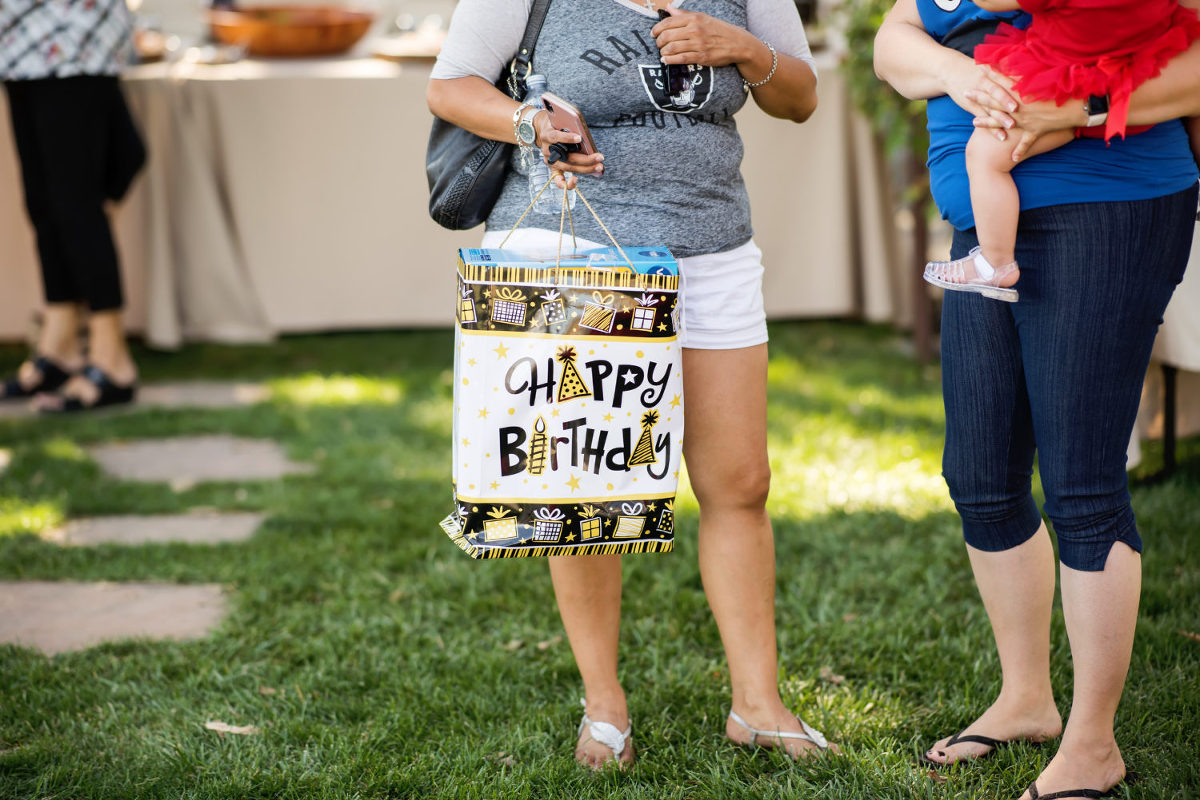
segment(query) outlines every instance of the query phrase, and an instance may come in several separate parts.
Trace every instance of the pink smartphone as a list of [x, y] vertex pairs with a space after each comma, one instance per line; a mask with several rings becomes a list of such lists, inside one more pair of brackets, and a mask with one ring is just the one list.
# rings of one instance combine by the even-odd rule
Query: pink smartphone
[[571, 103], [549, 92], [544, 92], [541, 97], [542, 102], [549, 115], [549, 119], [553, 127], [559, 130], [575, 133], [581, 137], [581, 142], [573, 147], [573, 151], [585, 154], [593, 154], [597, 151], [582, 113]]

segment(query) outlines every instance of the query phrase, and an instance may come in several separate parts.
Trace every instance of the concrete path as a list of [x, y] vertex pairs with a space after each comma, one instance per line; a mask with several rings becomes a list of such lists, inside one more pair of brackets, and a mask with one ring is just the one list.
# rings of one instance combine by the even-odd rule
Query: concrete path
[[[196, 408], [215, 409], [244, 407], [263, 402], [270, 397], [270, 389], [263, 384], [247, 382], [185, 381], [147, 384], [139, 387], [137, 404], [117, 409], [107, 409], [102, 413], [126, 413], [148, 408]], [[28, 402], [0, 401], [0, 418], [28, 418], [36, 415]]]
[[22, 581], [0, 583], [0, 643], [33, 647], [48, 655], [85, 649], [103, 642], [131, 638], [162, 638], [180, 640], [204, 637], [220, 622], [227, 610], [221, 586], [213, 584], [184, 586], [149, 583], [90, 583]]
[[43, 534], [43, 538], [69, 546], [94, 546], [104, 544], [137, 545], [155, 543], [213, 544], [244, 541], [256, 532], [267, 515], [256, 513], [193, 512], [181, 515], [119, 515], [76, 519]]
[[100, 445], [89, 448], [91, 455], [107, 473], [120, 479], [149, 482], [166, 482], [179, 487], [205, 481], [244, 481], [278, 479], [290, 474], [303, 474], [315, 471], [313, 465], [291, 461], [280, 446], [269, 440], [243, 439], [225, 435], [141, 440]]

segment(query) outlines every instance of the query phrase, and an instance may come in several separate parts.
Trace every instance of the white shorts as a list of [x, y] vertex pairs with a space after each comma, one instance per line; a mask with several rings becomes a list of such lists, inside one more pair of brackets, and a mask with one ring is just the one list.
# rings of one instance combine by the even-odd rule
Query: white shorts
[[[679, 259], [681, 325], [680, 338], [682, 347], [717, 350], [745, 348], [765, 343], [768, 339], [762, 291], [763, 264], [761, 250], [751, 240], [728, 251]], [[556, 230], [524, 228], [514, 232], [504, 247], [526, 253], [538, 258], [553, 257], [559, 246], [559, 234]], [[498, 248], [508, 231], [487, 231], [479, 246], [486, 248]], [[579, 249], [590, 249], [606, 245], [578, 238]], [[569, 252], [571, 241], [568, 234], [561, 244]]]

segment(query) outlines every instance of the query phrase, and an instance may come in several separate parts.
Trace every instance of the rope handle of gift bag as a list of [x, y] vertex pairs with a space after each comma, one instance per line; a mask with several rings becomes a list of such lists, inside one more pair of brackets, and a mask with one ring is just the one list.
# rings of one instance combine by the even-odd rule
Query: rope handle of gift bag
[[[577, 250], [577, 243], [572, 212], [568, 200], [568, 190], [564, 184], [562, 204], [560, 214], [560, 233], [554, 270], [556, 279], [560, 266], [563, 240], [566, 222], [569, 218], [573, 246], [573, 250]], [[578, 186], [574, 190], [625, 261], [630, 270], [636, 271], [631, 261], [589, 202]], [[501, 250], [543, 194], [554, 180], [553, 174], [533, 198], [499, 246]], [[594, 269], [614, 269], [605, 265], [589, 265]]]

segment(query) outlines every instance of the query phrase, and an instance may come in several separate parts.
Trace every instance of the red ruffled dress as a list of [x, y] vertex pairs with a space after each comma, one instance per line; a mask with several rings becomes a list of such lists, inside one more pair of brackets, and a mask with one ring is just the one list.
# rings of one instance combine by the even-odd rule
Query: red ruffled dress
[[1131, 93], [1143, 82], [1157, 75], [1170, 59], [1187, 49], [1193, 40], [1200, 38], [1200, 20], [1192, 10], [1179, 6], [1177, 0], [1020, 0], [1021, 9], [1032, 13], [1032, 23], [1023, 31], [1005, 23], [974, 50], [975, 59], [1014, 79], [1016, 92], [1031, 100], [1052, 100], [1059, 104], [1091, 95], [1108, 95], [1111, 101], [1105, 129], [1080, 129], [1080, 135], [1110, 138], [1144, 130], [1149, 126], [1125, 130]]

